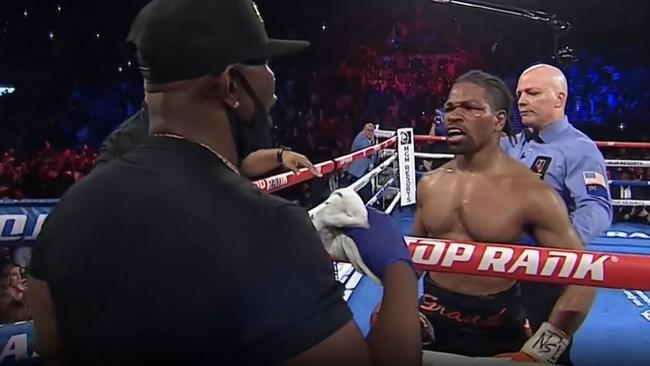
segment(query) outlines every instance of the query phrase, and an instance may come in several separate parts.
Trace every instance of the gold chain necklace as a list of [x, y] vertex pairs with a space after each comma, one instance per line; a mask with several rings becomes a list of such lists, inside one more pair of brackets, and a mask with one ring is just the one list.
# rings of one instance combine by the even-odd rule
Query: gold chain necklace
[[216, 156], [231, 170], [240, 176], [240, 173], [236, 166], [229, 161], [213, 149], [210, 147], [202, 143], [189, 140], [181, 135], [162, 133], [158, 134], [153, 134], [153, 136], [158, 137], [164, 137], [176, 139], [191, 142], [196, 144], [208, 150]]

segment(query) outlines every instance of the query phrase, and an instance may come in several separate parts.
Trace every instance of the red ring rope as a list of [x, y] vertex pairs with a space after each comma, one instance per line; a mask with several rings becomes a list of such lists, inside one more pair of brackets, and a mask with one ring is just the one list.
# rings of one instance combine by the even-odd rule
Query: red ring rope
[[[394, 145], [396, 141], [396, 137], [392, 137], [384, 142], [350, 154], [342, 156], [336, 159], [320, 163], [314, 166], [323, 174], [327, 174], [339, 169], [347, 167], [354, 161], [360, 160], [379, 151], [390, 147]], [[297, 174], [290, 172], [273, 176], [253, 182], [259, 189], [268, 193], [275, 192], [312, 179], [316, 177], [306, 169], [303, 169]], [[600, 141], [596, 142], [597, 146], [603, 147], [627, 148], [636, 149], [650, 149], [650, 143], [638, 142], [628, 142]], [[447, 137], [424, 135], [415, 135], [415, 142], [425, 142], [434, 143], [447, 141]]]
[[504, 278], [516, 280], [569, 285], [580, 285], [605, 288], [650, 290], [650, 256], [588, 252], [549, 248], [538, 248], [514, 245], [475, 243], [423, 238], [405, 237], [414, 263], [419, 270]]
[[[394, 137], [383, 142], [355, 152], [347, 155], [342, 156], [333, 160], [323, 162], [315, 165], [315, 168], [323, 174], [327, 174], [339, 169], [347, 167], [354, 161], [361, 160], [382, 150], [391, 147], [398, 140]], [[291, 172], [284, 173], [259, 180], [253, 182], [259, 189], [265, 192], [270, 193], [278, 191], [312, 179], [316, 176], [306, 169], [301, 169], [298, 174]]]
[[[595, 141], [596, 145], [599, 147], [619, 148], [642, 149], [650, 149], [650, 143], [642, 142], [627, 142], [605, 141]], [[448, 139], [445, 137], [439, 136], [419, 135], [415, 135], [415, 142], [430, 142], [428, 143], [437, 142], [444, 142]]]

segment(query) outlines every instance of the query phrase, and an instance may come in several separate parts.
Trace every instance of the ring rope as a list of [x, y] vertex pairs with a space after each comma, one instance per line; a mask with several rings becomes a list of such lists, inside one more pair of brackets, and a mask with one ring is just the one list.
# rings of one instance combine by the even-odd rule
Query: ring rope
[[362, 177], [350, 185], [355, 191], [359, 191], [361, 189], [371, 181], [371, 179], [378, 175], [383, 171], [390, 166], [397, 160], [397, 156], [392, 156], [386, 160]]
[[[395, 162], [397, 158], [397, 155], [393, 155], [381, 164], [371, 171], [367, 173], [349, 186], [356, 191], [358, 191], [370, 182], [372, 178], [378, 175], [384, 170]], [[325, 207], [325, 203], [323, 202], [309, 211], [309, 215], [313, 218], [313, 216], [323, 208]]]
[[633, 167], [650, 168], [650, 161], [646, 160], [606, 160], [606, 165], [609, 167]]
[[[338, 169], [342, 169], [348, 166], [355, 161], [361, 160], [382, 150], [392, 146], [397, 142], [395, 137], [369, 147], [338, 158], [320, 163], [315, 165], [316, 170], [323, 174], [328, 174]], [[293, 172], [288, 172], [254, 181], [253, 184], [263, 191], [269, 193], [275, 192], [315, 178], [315, 175], [305, 168], [302, 168], [297, 174]]]
[[377, 202], [379, 199], [385, 192], [388, 187], [395, 182], [395, 178], [391, 177], [383, 186], [379, 188], [375, 194], [370, 199], [366, 204], [366, 206], [370, 206]]
[[641, 187], [649, 187], [650, 185], [650, 181], [632, 180], [609, 180], [609, 184], [611, 185], [618, 186]]
[[0, 199], [0, 207], [12, 207], [35, 206], [40, 206], [49, 207], [55, 205], [59, 202], [59, 199], [25, 199], [21, 200], [5, 199]]
[[[617, 199], [611, 201], [613, 206], [631, 206], [635, 207], [644, 206], [650, 206], [650, 201], [646, 200]], [[616, 180], [610, 180], [609, 183], [615, 186], [622, 186], [645, 187], [650, 187], [650, 181], [638, 181]], [[413, 155], [417, 158], [446, 158], [449, 156], [454, 157], [450, 154], [436, 154], [416, 153]]]
[[[603, 148], [618, 148], [641, 149], [650, 149], [650, 143], [644, 142], [630, 142], [608, 141], [594, 141], [597, 146]], [[427, 142], [431, 143], [436, 142], [444, 142], [448, 139], [443, 136], [417, 135], [415, 137], [415, 142]]]
[[650, 200], [640, 200], [622, 199], [618, 199], [616, 200], [612, 200], [612, 205], [615, 206], [628, 206], [637, 207], [646, 206], [650, 206]]
[[[570, 285], [578, 285], [603, 288], [650, 290], [650, 257], [640, 255], [620, 254], [612, 254], [584, 251], [577, 251], [542, 247], [538, 248], [513, 244], [495, 244], [455, 241], [405, 236], [414, 263], [418, 270], [505, 278], [512, 280]], [[400, 198], [399, 192], [385, 211], [388, 215], [394, 210]]]
[[415, 265], [419, 270], [505, 278], [514, 280], [620, 289], [627, 288], [642, 290], [650, 290], [650, 257], [640, 255], [612, 254], [541, 247], [530, 247], [513, 244], [493, 244], [410, 237], [405, 237]]
[[[650, 167], [650, 161], [644, 160], [605, 160], [606, 166], [609, 167], [642, 167], [640, 168]], [[434, 159], [452, 159], [456, 156], [453, 154], [444, 154], [422, 153], [416, 153], [413, 155], [417, 158]]]
[[417, 152], [413, 154], [416, 158], [435, 159], [452, 159], [456, 156], [454, 154], [450, 154], [432, 153], [421, 153]]
[[401, 192], [397, 192], [396, 195], [393, 200], [388, 207], [385, 212], [390, 215], [400, 201], [401, 197]]
[[[382, 150], [393, 146], [396, 142], [395, 131], [376, 130], [377, 136], [389, 137], [387, 140], [359, 151], [331, 160], [314, 165], [316, 169], [323, 174], [327, 174], [339, 169], [345, 168], [355, 161], [361, 160]], [[289, 172], [254, 181], [253, 184], [263, 191], [270, 193], [316, 178], [308, 169], [304, 168], [297, 173]], [[600, 147], [617, 147], [639, 149], [650, 149], [650, 143], [601, 141], [595, 143]], [[650, 161], [636, 160], [606, 160], [607, 166], [614, 167], [650, 167]], [[448, 138], [439, 136], [415, 135], [415, 142], [445, 142]], [[430, 154], [416, 153], [415, 156], [420, 157], [436, 159], [450, 159], [455, 156], [451, 154]]]

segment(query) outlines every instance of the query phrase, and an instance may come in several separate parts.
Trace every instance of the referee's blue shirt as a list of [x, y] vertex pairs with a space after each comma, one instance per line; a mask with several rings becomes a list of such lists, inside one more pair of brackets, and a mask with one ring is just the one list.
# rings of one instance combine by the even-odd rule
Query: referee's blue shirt
[[562, 120], [543, 129], [537, 135], [527, 130], [517, 135], [514, 146], [507, 137], [502, 138], [501, 146], [511, 157], [520, 161], [536, 173], [556, 190], [566, 203], [573, 224], [584, 243], [590, 242], [611, 226], [613, 210], [610, 196], [604, 157], [593, 141], [583, 133], [573, 127], [565, 116]]

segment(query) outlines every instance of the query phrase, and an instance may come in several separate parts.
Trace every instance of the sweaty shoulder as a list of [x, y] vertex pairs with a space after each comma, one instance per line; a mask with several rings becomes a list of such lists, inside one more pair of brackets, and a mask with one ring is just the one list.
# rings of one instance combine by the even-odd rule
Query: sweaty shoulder
[[516, 192], [522, 196], [522, 197], [534, 192], [545, 191], [550, 189], [552, 192], [552, 188], [541, 180], [538, 175], [534, 173], [521, 163], [511, 158], [508, 158], [507, 163], [507, 174], [503, 175], [506, 183], [506, 187], [509, 192]]
[[435, 190], [437, 186], [444, 183], [450, 174], [453, 174], [454, 170], [454, 165], [453, 161], [451, 161], [434, 170], [423, 175], [418, 182], [417, 189], [418, 195], [420, 196], [423, 194], [429, 193]]
[[513, 168], [513, 173], [509, 180], [508, 188], [516, 197], [517, 202], [521, 203], [523, 207], [528, 207], [531, 214], [535, 214], [535, 212], [548, 209], [553, 210], [566, 210], [564, 202], [551, 185], [547, 184], [535, 174], [522, 165], [517, 163]]
[[422, 179], [431, 182], [439, 179], [443, 179], [450, 174], [453, 174], [456, 170], [456, 164], [454, 160], [451, 160], [438, 168], [424, 175]]
[[515, 184], [526, 183], [543, 185], [541, 180], [538, 175], [534, 173], [526, 166], [519, 161], [512, 158], [513, 157], [508, 157], [507, 160], [508, 174]]

